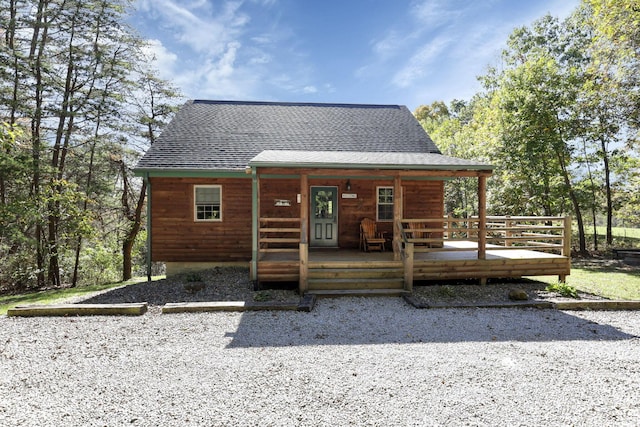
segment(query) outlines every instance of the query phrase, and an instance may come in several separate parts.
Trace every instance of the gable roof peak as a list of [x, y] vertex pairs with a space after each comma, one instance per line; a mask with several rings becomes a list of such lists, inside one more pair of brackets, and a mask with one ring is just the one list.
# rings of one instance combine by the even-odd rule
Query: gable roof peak
[[374, 109], [378, 108], [397, 109], [402, 109], [404, 106], [391, 104], [367, 104], [345, 103], [326, 103], [304, 102], [293, 102], [271, 101], [249, 101], [227, 100], [214, 100], [196, 99], [188, 102], [193, 104], [222, 105], [228, 105], [263, 106], [279, 106], [302, 107], [328, 107], [351, 108], [369, 108]]
[[244, 170], [250, 160], [261, 152], [268, 150], [375, 152], [441, 153], [408, 108], [398, 105], [309, 103], [289, 102], [204, 100], [191, 100], [184, 104], [137, 165], [137, 170], [179, 169], [222, 170]]

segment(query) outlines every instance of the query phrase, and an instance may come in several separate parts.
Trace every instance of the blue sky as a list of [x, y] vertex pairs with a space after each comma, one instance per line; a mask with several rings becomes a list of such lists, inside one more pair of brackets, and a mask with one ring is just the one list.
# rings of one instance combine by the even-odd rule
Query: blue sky
[[530, 24], [547, 13], [564, 18], [579, 4], [579, 0], [488, 0], [482, 1], [424, 0], [138, 0], [131, 23], [141, 36], [150, 41], [149, 52], [155, 57], [160, 76], [170, 80], [190, 99], [245, 100], [307, 102], [392, 104], [407, 105], [412, 112], [417, 106], [439, 100], [468, 99], [481, 88], [475, 77], [484, 73], [488, 65], [498, 65], [507, 37], [515, 27]]

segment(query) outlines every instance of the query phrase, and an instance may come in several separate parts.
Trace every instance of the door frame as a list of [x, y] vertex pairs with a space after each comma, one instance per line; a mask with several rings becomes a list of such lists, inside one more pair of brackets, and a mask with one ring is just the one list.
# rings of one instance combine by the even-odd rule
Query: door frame
[[[336, 185], [311, 185], [309, 188], [309, 228], [308, 232], [309, 246], [315, 248], [339, 248], [339, 187]], [[317, 245], [315, 237], [315, 206], [314, 189], [330, 189], [334, 190], [334, 204], [333, 209], [335, 220], [333, 234], [336, 237], [331, 241], [335, 241], [335, 245]]]

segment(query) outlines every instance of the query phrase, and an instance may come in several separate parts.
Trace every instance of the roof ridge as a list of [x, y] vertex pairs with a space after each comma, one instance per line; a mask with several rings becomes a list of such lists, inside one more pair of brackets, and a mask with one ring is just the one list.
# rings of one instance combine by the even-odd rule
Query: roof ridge
[[324, 107], [358, 108], [389, 108], [400, 109], [405, 106], [392, 104], [366, 104], [344, 103], [327, 103], [305, 102], [292, 102], [270, 101], [249, 101], [227, 100], [212, 100], [196, 99], [191, 101], [194, 104], [207, 104], [212, 105], [216, 104], [221, 105], [245, 105], [284, 106], [301, 106]]

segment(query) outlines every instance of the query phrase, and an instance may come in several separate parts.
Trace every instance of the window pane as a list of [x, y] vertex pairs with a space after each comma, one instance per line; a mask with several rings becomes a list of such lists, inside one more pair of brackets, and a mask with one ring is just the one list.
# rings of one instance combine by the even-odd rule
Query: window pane
[[196, 187], [196, 204], [220, 204], [220, 193], [219, 188], [211, 187]]
[[378, 202], [381, 203], [393, 203], [393, 188], [379, 188], [378, 191]]
[[378, 187], [378, 201], [377, 206], [378, 212], [378, 220], [393, 220], [394, 201], [393, 200], [393, 187]]
[[393, 220], [393, 205], [380, 205], [379, 208], [379, 212], [378, 219], [381, 220]]
[[221, 188], [217, 186], [195, 186], [195, 220], [221, 220]]
[[220, 211], [219, 206], [209, 205], [198, 205], [197, 208], [197, 219], [201, 220], [205, 220], [216, 219], [220, 218]]

